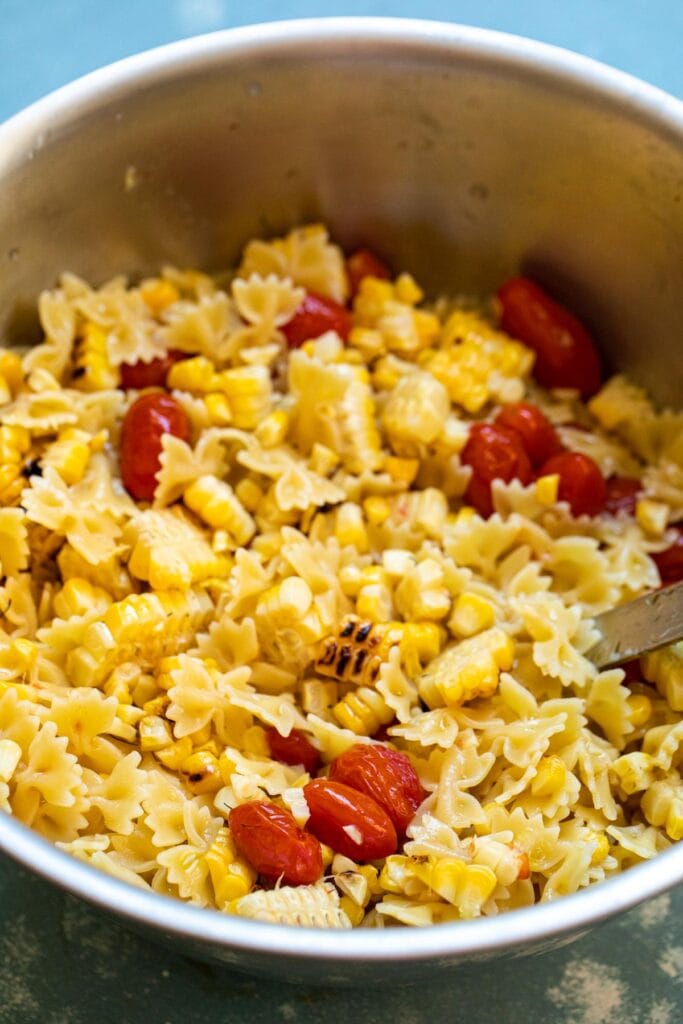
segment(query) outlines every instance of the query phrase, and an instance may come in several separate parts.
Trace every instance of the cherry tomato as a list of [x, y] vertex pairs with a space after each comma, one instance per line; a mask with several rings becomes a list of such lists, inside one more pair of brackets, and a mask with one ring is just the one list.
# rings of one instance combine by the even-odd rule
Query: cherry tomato
[[580, 453], [564, 451], [554, 456], [545, 463], [539, 471], [539, 475], [557, 474], [559, 478], [558, 499], [568, 502], [574, 516], [585, 514], [593, 516], [598, 514], [604, 507], [607, 491], [605, 481], [599, 468], [592, 458]]
[[347, 341], [352, 325], [351, 314], [343, 306], [331, 299], [310, 291], [306, 293], [302, 303], [293, 316], [282, 328], [290, 348], [300, 347], [305, 341], [317, 338], [328, 331], [336, 331], [343, 341]]
[[390, 269], [377, 255], [367, 248], [358, 248], [346, 259], [346, 269], [350, 284], [352, 298], [359, 290], [361, 280], [368, 276], [386, 280], [391, 277]]
[[122, 483], [131, 496], [137, 500], [152, 501], [156, 485], [155, 474], [159, 471], [162, 448], [161, 438], [165, 434], [171, 434], [185, 441], [189, 440], [189, 424], [184, 410], [172, 396], [160, 391], [144, 393], [131, 405], [123, 420], [120, 443], [120, 462]]
[[290, 765], [302, 765], [308, 774], [313, 775], [317, 772], [321, 761], [319, 752], [310, 742], [301, 730], [293, 729], [287, 737], [282, 736], [275, 727], [270, 727], [265, 731], [271, 757], [282, 763]]
[[396, 829], [383, 807], [370, 797], [340, 782], [321, 778], [312, 780], [303, 789], [310, 813], [306, 827], [321, 841], [337, 852], [357, 861], [380, 859], [396, 852], [398, 844]]
[[273, 881], [281, 879], [283, 884], [292, 886], [312, 884], [322, 877], [323, 871], [322, 853], [320, 844], [314, 836], [298, 827], [292, 814], [287, 810], [267, 802], [254, 801], [236, 806], [229, 814], [229, 826], [233, 840], [238, 851], [262, 877]]
[[665, 550], [651, 556], [658, 567], [663, 585], [673, 584], [683, 579], [683, 526], [678, 526], [677, 531], [677, 536], [673, 544]]
[[534, 350], [536, 354], [534, 375], [541, 385], [550, 388], [577, 388], [584, 397], [592, 395], [599, 389], [601, 382], [600, 362], [596, 346], [583, 324], [566, 309], [554, 300], [531, 279], [521, 277], [508, 280], [499, 288], [498, 297], [502, 306], [501, 324], [504, 330]]
[[643, 487], [639, 479], [625, 477], [613, 476], [606, 481], [606, 495], [604, 510], [612, 515], [623, 512], [631, 516], [635, 515], [636, 497]]
[[403, 836], [418, 807], [426, 795], [410, 760], [405, 754], [385, 746], [373, 744], [355, 744], [332, 762], [330, 770], [330, 779], [345, 784], [370, 797], [382, 806], [392, 821], [399, 836]]
[[146, 363], [139, 361], [133, 364], [122, 364], [120, 368], [121, 382], [121, 387], [125, 389], [141, 389], [151, 387], [165, 387], [167, 374], [171, 366], [176, 362], [187, 357], [186, 353], [171, 349], [166, 355]]
[[494, 422], [516, 432], [519, 436], [525, 451], [534, 467], [539, 465], [555, 454], [562, 450], [562, 445], [553, 425], [538, 407], [530, 403], [520, 402], [504, 405]]
[[473, 471], [465, 496], [466, 500], [485, 518], [493, 512], [490, 483], [497, 478], [509, 483], [513, 479], [518, 479], [524, 484], [530, 483], [533, 475], [531, 464], [522, 444], [519, 434], [503, 425], [486, 423], [475, 423], [471, 428], [467, 442], [461, 454], [463, 464], [471, 466]]

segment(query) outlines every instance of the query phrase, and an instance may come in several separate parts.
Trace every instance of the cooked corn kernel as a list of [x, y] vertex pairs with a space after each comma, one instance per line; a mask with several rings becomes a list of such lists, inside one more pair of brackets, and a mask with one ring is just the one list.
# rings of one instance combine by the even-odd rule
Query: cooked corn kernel
[[218, 791], [223, 786], [223, 782], [218, 760], [213, 754], [205, 750], [200, 750], [190, 755], [181, 765], [180, 771], [192, 793], [196, 795]]
[[469, 637], [492, 627], [495, 621], [495, 609], [492, 602], [478, 594], [471, 592], [463, 592], [456, 599], [452, 615], [449, 621], [449, 628], [455, 633], [463, 637]]

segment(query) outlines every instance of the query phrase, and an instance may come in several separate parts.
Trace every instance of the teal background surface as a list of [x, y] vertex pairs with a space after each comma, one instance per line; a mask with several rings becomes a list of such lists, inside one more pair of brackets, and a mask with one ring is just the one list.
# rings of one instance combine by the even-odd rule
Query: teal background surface
[[[650, 902], [553, 953], [455, 970], [431, 984], [404, 988], [348, 990], [325, 987], [311, 988], [248, 978], [222, 968], [196, 963], [142, 940], [119, 924], [0, 857], [0, 1024], [321, 1024], [357, 1021], [366, 1024], [418, 1024], [423, 1021], [492, 1024], [683, 1024], [683, 888]], [[617, 66], [683, 97], [683, 3], [679, 0], [429, 0], [419, 5], [402, 0], [321, 4], [319, 0], [253, 0], [249, 5], [217, 0], [0, 0], [0, 120], [77, 76], [109, 62], [150, 47], [200, 33], [243, 24], [294, 17], [359, 14], [428, 17], [509, 31], [567, 47]]]

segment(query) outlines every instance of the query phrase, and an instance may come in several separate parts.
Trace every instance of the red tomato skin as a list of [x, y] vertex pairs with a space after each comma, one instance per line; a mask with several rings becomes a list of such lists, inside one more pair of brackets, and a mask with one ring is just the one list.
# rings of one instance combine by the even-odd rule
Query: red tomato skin
[[352, 298], [358, 293], [361, 281], [368, 276], [385, 280], [390, 279], [391, 275], [390, 269], [387, 264], [378, 257], [372, 250], [363, 247], [354, 251], [346, 260], [346, 270], [350, 286]]
[[189, 440], [190, 433], [188, 419], [183, 409], [173, 397], [161, 391], [145, 392], [130, 407], [123, 420], [120, 442], [120, 460], [121, 476], [124, 487], [133, 498], [139, 501], [152, 501], [156, 485], [155, 474], [159, 471], [162, 448], [161, 438], [165, 434], [171, 434], [185, 441]]
[[[357, 861], [363, 861], [380, 859], [395, 853], [398, 847], [398, 841], [394, 825], [382, 806], [365, 794], [339, 782], [321, 778], [312, 780], [303, 789], [310, 813], [306, 828], [335, 851]], [[343, 828], [351, 826], [358, 830], [360, 842], [356, 842]]]
[[302, 765], [310, 775], [315, 775], [320, 766], [321, 760], [319, 751], [312, 744], [301, 730], [293, 729], [287, 737], [282, 736], [275, 727], [268, 727], [266, 731], [266, 738], [272, 759], [291, 766]]
[[469, 436], [460, 457], [463, 464], [471, 466], [473, 472], [465, 494], [465, 499], [484, 517], [490, 516], [493, 510], [490, 484], [495, 479], [502, 479], [505, 483], [517, 478], [525, 485], [531, 482], [533, 475], [532, 466], [524, 449], [518, 433], [503, 425], [487, 423], [475, 423], [470, 430]]
[[642, 488], [641, 480], [633, 478], [613, 476], [606, 480], [606, 497], [604, 507], [604, 512], [615, 515], [622, 511], [632, 517], [635, 513], [636, 499]]
[[655, 553], [651, 556], [657, 565], [661, 577], [662, 585], [666, 586], [683, 580], [683, 526], [678, 526], [676, 539], [670, 547], [659, 553]]
[[422, 786], [409, 758], [399, 751], [377, 744], [355, 744], [333, 761], [330, 768], [330, 779], [344, 784], [370, 797], [382, 806], [392, 821], [399, 837], [403, 837], [418, 807], [427, 795]]
[[502, 307], [501, 324], [503, 330], [535, 351], [534, 376], [542, 386], [549, 388], [577, 388], [583, 397], [587, 397], [599, 390], [601, 383], [600, 361], [596, 346], [583, 324], [564, 307], [549, 296], [542, 288], [529, 278], [517, 277], [504, 282], [497, 294]]
[[526, 402], [505, 404], [496, 418], [495, 423], [514, 431], [519, 435], [523, 447], [532, 465], [537, 466], [562, 450], [562, 445], [554, 426], [537, 406]]
[[347, 341], [352, 325], [352, 317], [347, 309], [330, 298], [308, 291], [302, 303], [293, 316], [281, 329], [285, 336], [290, 348], [298, 348], [308, 340], [314, 339], [329, 331], [335, 331], [343, 341]]
[[164, 387], [166, 383], [166, 378], [169, 370], [174, 363], [188, 357], [186, 353], [171, 349], [165, 356], [146, 363], [140, 361], [133, 364], [122, 364], [120, 368], [121, 388], [126, 389], [142, 389], [150, 387]]
[[312, 884], [322, 877], [323, 871], [322, 853], [320, 844], [314, 836], [298, 827], [292, 814], [287, 810], [269, 802], [252, 801], [233, 808], [230, 813], [228, 822], [233, 840], [238, 851], [262, 877], [272, 881], [281, 880], [283, 884], [292, 886]]
[[558, 500], [568, 502], [574, 517], [584, 514], [595, 516], [603, 510], [607, 493], [605, 481], [598, 466], [589, 456], [580, 453], [564, 451], [554, 456], [545, 463], [539, 471], [539, 476], [554, 474], [559, 476]]

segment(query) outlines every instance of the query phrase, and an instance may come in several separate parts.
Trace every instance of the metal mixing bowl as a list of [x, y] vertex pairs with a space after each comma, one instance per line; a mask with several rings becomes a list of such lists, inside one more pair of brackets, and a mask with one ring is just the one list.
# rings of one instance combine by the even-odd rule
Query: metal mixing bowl
[[[610, 361], [647, 386], [660, 401], [680, 402], [683, 380], [679, 309], [683, 285], [683, 104], [651, 87], [579, 56], [515, 37], [439, 23], [366, 19], [329, 19], [245, 28], [174, 44], [98, 71], [44, 99], [0, 128], [0, 335], [22, 342], [34, 335], [36, 294], [66, 268], [99, 283], [114, 273], [146, 274], [168, 262], [212, 268], [227, 266], [247, 239], [315, 219], [324, 220], [344, 246], [367, 242], [436, 291], [488, 293], [512, 271], [531, 271], [593, 326]], [[477, 958], [515, 956], [557, 944], [683, 880], [683, 845], [600, 885], [559, 901], [493, 918], [426, 929], [340, 932], [275, 927], [201, 910], [127, 886], [65, 855], [0, 811], [0, 849], [43, 876], [193, 955], [296, 981], [402, 981]]]

